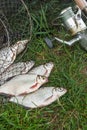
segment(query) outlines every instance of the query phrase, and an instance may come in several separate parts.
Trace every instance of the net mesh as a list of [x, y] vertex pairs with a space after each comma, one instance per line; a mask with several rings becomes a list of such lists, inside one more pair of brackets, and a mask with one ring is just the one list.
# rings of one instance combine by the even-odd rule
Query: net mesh
[[29, 38], [30, 34], [30, 15], [28, 18], [28, 11], [26, 7], [27, 7], [26, 1], [20, 0], [0, 0], [0, 32], [1, 30], [0, 37], [0, 48], [4, 47], [8, 45], [11, 45], [14, 41], [24, 39]]
[[[25, 63], [15, 63], [14, 65], [14, 62], [19, 53], [21, 52], [27, 47], [27, 43], [31, 40], [32, 32], [32, 27], [31, 18], [27, 4], [26, 0], [25, 1], [21, 0], [0, 0], [0, 85], [6, 81], [1, 80], [4, 79], [8, 80], [9, 76], [10, 78], [14, 76], [22, 73], [22, 69], [25, 70]], [[30, 64], [26, 67], [29, 69], [32, 65]], [[23, 51], [22, 56], [23, 56], [24, 52]], [[29, 1], [28, 4], [29, 6]], [[26, 39], [28, 40], [25, 40]], [[9, 69], [10, 68], [12, 69]]]

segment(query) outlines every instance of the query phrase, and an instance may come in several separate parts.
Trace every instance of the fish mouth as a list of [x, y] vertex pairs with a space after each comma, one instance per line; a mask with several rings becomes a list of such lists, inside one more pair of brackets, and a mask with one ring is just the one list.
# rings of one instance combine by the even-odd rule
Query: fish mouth
[[22, 42], [26, 44], [29, 40], [27, 38], [26, 40], [22, 40]]
[[35, 61], [30, 61], [31, 65], [34, 65], [35, 63]]
[[54, 63], [53, 62], [49, 62], [49, 64], [53, 67], [54, 67]]
[[50, 71], [52, 71], [52, 70], [54, 66], [54, 64], [53, 63], [49, 63], [47, 67], [46, 65], [46, 69]]
[[64, 95], [67, 91], [65, 88], [64, 91], [62, 95]]
[[22, 40], [17, 42], [19, 45], [26, 46], [26, 44], [27, 44], [29, 40], [27, 38], [26, 40]]
[[31, 60], [32, 61], [27, 61], [26, 64], [29, 65], [34, 65], [35, 63], [35, 61]]
[[45, 64], [48, 68], [50, 68], [54, 67], [54, 63], [53, 62], [50, 62]]
[[47, 83], [48, 81], [48, 77], [45, 82]]
[[67, 91], [67, 89], [65, 89], [65, 94]]

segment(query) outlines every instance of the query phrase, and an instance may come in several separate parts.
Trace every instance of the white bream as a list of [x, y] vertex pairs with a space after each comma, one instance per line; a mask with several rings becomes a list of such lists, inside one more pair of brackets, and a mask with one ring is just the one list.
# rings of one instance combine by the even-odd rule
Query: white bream
[[48, 62], [50, 63], [47, 63], [43, 65], [38, 66], [34, 68], [30, 71], [29, 70], [29, 74], [32, 73], [33, 74], [42, 75], [48, 77], [49, 77], [50, 74], [54, 66], [53, 62]]
[[13, 78], [9, 81], [4, 84], [0, 87], [0, 94], [9, 95], [10, 96], [14, 96], [26, 94], [32, 92], [36, 90], [42, 85], [47, 82], [48, 82], [48, 81], [47, 77], [33, 74], [25, 74], [23, 75], [19, 75]]
[[25, 107], [30, 108], [34, 108], [46, 106], [50, 104], [56, 100], [67, 92], [67, 90], [63, 88], [49, 87], [43, 87], [34, 92], [24, 96], [18, 96], [10, 98], [10, 100], [8, 101], [12, 102], [22, 105]]

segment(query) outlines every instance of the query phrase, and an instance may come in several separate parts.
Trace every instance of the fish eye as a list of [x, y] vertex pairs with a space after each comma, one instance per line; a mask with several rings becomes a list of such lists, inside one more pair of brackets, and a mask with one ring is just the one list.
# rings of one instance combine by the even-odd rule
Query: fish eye
[[60, 88], [57, 90], [61, 92], [65, 90], [63, 88]]
[[47, 67], [49, 65], [46, 64], [45, 66]]
[[44, 75], [43, 77], [43, 81], [45, 79]]

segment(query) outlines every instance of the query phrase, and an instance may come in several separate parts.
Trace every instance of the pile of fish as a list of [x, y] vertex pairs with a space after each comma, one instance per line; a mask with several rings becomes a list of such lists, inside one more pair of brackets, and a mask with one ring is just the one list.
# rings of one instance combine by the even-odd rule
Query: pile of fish
[[30, 61], [24, 62], [13, 63], [16, 58], [17, 55], [23, 51], [28, 41], [29, 40], [24, 40], [18, 42], [12, 46], [11, 47], [7, 47], [2, 50], [0, 50], [0, 88], [0, 95], [3, 95], [9, 97], [9, 102], [13, 102], [21, 105], [28, 108], [35, 108], [49, 105], [67, 92], [67, 90], [63, 88], [53, 87], [41, 87], [43, 84], [48, 82], [48, 78], [54, 66], [55, 65], [51, 62], [47, 63], [43, 65], [40, 65], [36, 67], [32, 68], [33, 67], [35, 63], [34, 61]]

